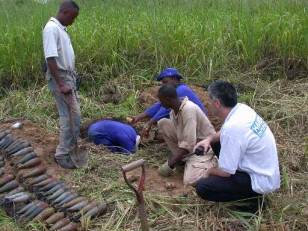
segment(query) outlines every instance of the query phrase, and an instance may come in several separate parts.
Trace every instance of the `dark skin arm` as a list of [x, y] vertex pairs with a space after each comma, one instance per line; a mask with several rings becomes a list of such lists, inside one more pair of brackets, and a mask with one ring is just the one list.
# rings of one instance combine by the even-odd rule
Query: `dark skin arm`
[[66, 95], [71, 94], [72, 90], [71, 88], [64, 83], [61, 79], [59, 75], [58, 68], [56, 61], [54, 57], [49, 57], [51, 58], [47, 58], [47, 63], [49, 70], [51, 74], [55, 80], [58, 86], [61, 93]]
[[180, 148], [178, 153], [175, 155], [170, 156], [168, 161], [169, 165], [170, 168], [174, 168], [176, 164], [180, 161], [188, 154], [190, 154], [188, 153], [190, 152], [185, 149]]

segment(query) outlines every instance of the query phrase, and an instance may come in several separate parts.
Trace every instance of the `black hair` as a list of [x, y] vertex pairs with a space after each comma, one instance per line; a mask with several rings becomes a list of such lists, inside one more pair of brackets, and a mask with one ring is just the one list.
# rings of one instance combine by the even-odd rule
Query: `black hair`
[[66, 0], [62, 2], [60, 6], [59, 11], [62, 11], [69, 8], [73, 8], [78, 11], [79, 11], [79, 7], [77, 3], [74, 1], [70, 0]]
[[233, 108], [237, 103], [237, 93], [235, 87], [230, 83], [226, 81], [220, 80], [216, 80], [211, 84], [209, 85], [208, 90], [209, 95], [211, 99], [218, 99], [221, 103], [222, 105], [226, 107]]
[[158, 95], [161, 96], [170, 98], [174, 98], [174, 99], [178, 97], [177, 95], [176, 88], [175, 86], [170, 84], [166, 84], [166, 85], [161, 86], [158, 91]]

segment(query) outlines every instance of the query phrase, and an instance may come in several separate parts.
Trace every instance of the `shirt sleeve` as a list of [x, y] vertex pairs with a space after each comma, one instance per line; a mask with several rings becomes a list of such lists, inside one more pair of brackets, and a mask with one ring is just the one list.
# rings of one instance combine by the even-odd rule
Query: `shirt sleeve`
[[157, 121], [163, 118], [168, 118], [169, 116], [170, 110], [162, 106], [160, 102], [158, 102], [154, 104], [145, 111], [145, 115], [146, 114], [155, 121]]
[[178, 146], [181, 148], [185, 149], [191, 153], [193, 152], [193, 149], [197, 141], [197, 133], [196, 135], [197, 129], [197, 120], [193, 113], [184, 113], [182, 114], [182, 118], [183, 128], [181, 129], [182, 133], [177, 137], [179, 137], [178, 142]]
[[49, 28], [45, 28], [43, 32], [43, 46], [45, 59], [52, 57], [58, 57], [57, 42], [57, 32], [56, 28], [51, 27]]
[[221, 149], [220, 151], [218, 164], [219, 168], [226, 172], [230, 174], [235, 174], [235, 173], [238, 168], [240, 160], [242, 153], [242, 148], [240, 143], [235, 136], [227, 135], [227, 134], [221, 136]]

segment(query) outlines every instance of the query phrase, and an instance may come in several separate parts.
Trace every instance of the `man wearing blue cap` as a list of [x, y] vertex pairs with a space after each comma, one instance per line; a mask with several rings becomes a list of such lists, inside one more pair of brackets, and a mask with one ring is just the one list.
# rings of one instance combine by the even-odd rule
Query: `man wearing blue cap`
[[[182, 77], [183, 78], [176, 68], [166, 68], [160, 73], [156, 79], [157, 81], [161, 81], [162, 85], [168, 85], [168, 84], [172, 85], [176, 87], [177, 94], [179, 98], [188, 97], [188, 99], [200, 107], [201, 110], [207, 115], [207, 110], [203, 104], [194, 91], [185, 84], [181, 82]], [[134, 117], [133, 118], [132, 123], [136, 123], [142, 120], [146, 119], [150, 119], [148, 123], [145, 126], [142, 132], [142, 136], [147, 136], [153, 124], [157, 122], [163, 118], [169, 118], [170, 109], [163, 107], [160, 102], [156, 102], [142, 113]]]

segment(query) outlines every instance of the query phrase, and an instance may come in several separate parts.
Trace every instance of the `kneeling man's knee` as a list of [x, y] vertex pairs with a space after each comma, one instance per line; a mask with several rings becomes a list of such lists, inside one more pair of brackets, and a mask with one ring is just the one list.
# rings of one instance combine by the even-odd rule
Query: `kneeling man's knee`
[[203, 199], [207, 200], [210, 193], [210, 185], [206, 178], [202, 179], [201, 179], [197, 182], [196, 187], [196, 191], [197, 195]]

